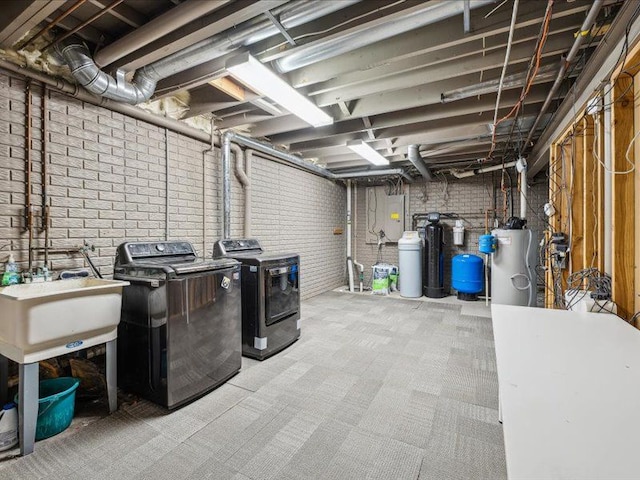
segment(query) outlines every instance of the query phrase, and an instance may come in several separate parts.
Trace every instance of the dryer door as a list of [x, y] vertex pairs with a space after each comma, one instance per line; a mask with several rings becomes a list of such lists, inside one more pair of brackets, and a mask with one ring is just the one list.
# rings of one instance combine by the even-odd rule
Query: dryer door
[[265, 282], [266, 325], [270, 325], [296, 314], [299, 310], [300, 299], [299, 294], [299, 285], [298, 264], [292, 264], [290, 265], [266, 269]]

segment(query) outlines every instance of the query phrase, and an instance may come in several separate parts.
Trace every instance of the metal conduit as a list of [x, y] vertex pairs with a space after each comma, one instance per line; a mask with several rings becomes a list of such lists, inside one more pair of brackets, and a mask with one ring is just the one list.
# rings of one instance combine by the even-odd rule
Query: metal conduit
[[585, 38], [586, 34], [590, 31], [592, 26], [596, 19], [603, 4], [603, 0], [594, 0], [594, 1], [576, 37], [573, 45], [562, 65], [554, 83], [550, 90], [534, 122], [524, 143], [525, 148], [529, 145], [543, 116], [546, 112], [563, 81], [568, 68], [575, 59]]
[[[169, 76], [214, 59], [243, 46], [247, 46], [279, 33], [278, 29], [270, 20], [265, 19], [228, 32], [223, 32], [177, 52], [136, 71], [133, 80], [129, 83], [124, 77], [124, 72], [117, 72], [116, 78], [102, 71], [94, 61], [88, 49], [80, 39], [70, 38], [55, 44], [55, 52], [70, 68], [72, 74], [78, 83], [92, 93], [121, 102], [135, 104], [149, 100], [154, 92], [158, 81]], [[286, 28], [293, 28], [358, 2], [359, 0], [322, 1], [314, 0], [306, 0], [291, 3], [273, 11], [279, 14], [281, 24]]]
[[406, 173], [403, 169], [399, 168], [395, 169], [371, 170], [360, 171], [334, 174], [334, 178], [338, 179], [364, 178], [374, 176], [400, 175], [404, 176]]
[[[280, 58], [274, 61], [274, 65], [279, 72], [286, 73], [357, 49], [430, 24], [455, 16], [464, 12], [466, 2], [456, 1], [431, 1], [366, 24], [312, 43], [308, 45], [295, 48], [286, 53]], [[493, 3], [494, 0], [469, 0], [467, 8], [474, 9]]]

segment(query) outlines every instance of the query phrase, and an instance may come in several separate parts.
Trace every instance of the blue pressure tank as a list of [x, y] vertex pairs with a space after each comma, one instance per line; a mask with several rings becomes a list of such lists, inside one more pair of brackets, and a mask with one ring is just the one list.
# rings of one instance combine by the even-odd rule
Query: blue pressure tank
[[481, 292], [483, 288], [483, 260], [479, 256], [468, 254], [456, 255], [452, 260], [452, 286], [458, 293], [458, 298], [462, 300], [477, 300], [477, 294]]
[[494, 253], [496, 250], [497, 242], [497, 238], [490, 234], [486, 234], [479, 237], [479, 250], [481, 253], [490, 254]]

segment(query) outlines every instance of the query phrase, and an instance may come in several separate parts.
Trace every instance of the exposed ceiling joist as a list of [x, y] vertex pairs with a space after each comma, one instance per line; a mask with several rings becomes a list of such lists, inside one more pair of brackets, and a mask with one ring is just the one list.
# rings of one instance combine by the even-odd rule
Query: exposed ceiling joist
[[[396, 61], [427, 52], [440, 50], [474, 40], [481, 40], [488, 36], [508, 32], [511, 12], [509, 8], [508, 11], [499, 11], [487, 19], [479, 19], [476, 31], [472, 34], [465, 36], [462, 31], [459, 18], [455, 17], [396, 37], [389, 42], [375, 43], [367, 47], [301, 68], [288, 74], [291, 84], [297, 87], [328, 80], [350, 72], [361, 71], [387, 63], [391, 58]], [[525, 2], [519, 9], [517, 28], [538, 27], [542, 23], [544, 11], [537, 2]], [[590, 6], [582, 3], [557, 2], [553, 17], [583, 14]], [[262, 60], [269, 60], [269, 55]]]
[[[372, 79], [382, 79], [389, 76], [394, 76], [429, 66], [436, 68], [453, 60], [465, 65], [468, 58], [496, 54], [504, 61], [504, 50], [507, 43], [508, 33], [501, 33], [496, 35], [489, 35], [480, 39], [475, 39], [449, 47], [428, 52], [402, 59], [395, 59], [384, 64], [344, 74], [329, 80], [311, 85], [308, 90], [308, 95], [315, 95], [368, 82]], [[519, 48], [525, 50], [522, 55], [529, 54], [529, 59], [533, 51], [533, 43], [539, 33], [539, 25], [532, 25], [516, 30], [514, 37], [514, 45], [512, 49], [512, 55], [518, 55], [515, 50]], [[567, 36], [573, 38], [574, 31], [581, 26], [581, 21], [574, 17], [561, 17], [551, 22], [549, 33], [548, 43], [553, 41], [559, 36]], [[544, 49], [548, 57], [549, 52], [562, 47], [561, 45], [551, 44]], [[487, 59], [487, 65], [483, 68], [490, 68], [492, 59]]]
[[5, 48], [10, 48], [22, 37], [29, 31], [34, 28], [43, 21], [51, 14], [64, 5], [65, 0], [54, 0], [47, 2], [43, 2], [39, 0], [14, 0], [3, 2], [2, 7], [3, 11], [0, 17], [0, 47]]
[[[373, 127], [377, 129], [389, 128], [443, 118], [481, 112], [493, 109], [495, 105], [495, 95], [484, 95], [479, 98], [471, 98], [462, 100], [446, 105], [442, 104], [422, 106], [404, 110], [400, 110], [369, 117]], [[312, 139], [320, 136], [324, 137], [359, 131], [361, 130], [361, 122], [357, 119], [349, 119], [337, 122], [331, 125], [314, 129], [290, 115], [286, 117], [266, 121], [256, 125], [252, 131], [256, 135], [269, 137], [279, 144], [286, 144], [299, 142]], [[533, 86], [524, 104], [535, 103], [545, 100], [547, 89], [543, 84], [539, 86]], [[511, 90], [505, 92], [502, 97], [502, 105], [511, 106], [516, 103], [520, 95], [520, 91]], [[278, 133], [282, 129], [282, 133]]]
[[170, 34], [147, 45], [121, 59], [114, 63], [113, 68], [121, 68], [128, 71], [134, 70], [151, 63], [225, 30], [233, 28], [237, 25], [284, 3], [284, 0], [238, 0], [195, 21]]
[[246, 92], [244, 88], [232, 80], [228, 77], [220, 77], [222, 78], [215, 79], [208, 82], [210, 85], [237, 100], [243, 102], [246, 98]]
[[[147, 17], [125, 3], [122, 3], [113, 8], [108, 11], [108, 14], [134, 28], [139, 27], [148, 21]], [[89, 0], [90, 3], [100, 9], [105, 9], [109, 6], [110, 2], [105, 0]]]

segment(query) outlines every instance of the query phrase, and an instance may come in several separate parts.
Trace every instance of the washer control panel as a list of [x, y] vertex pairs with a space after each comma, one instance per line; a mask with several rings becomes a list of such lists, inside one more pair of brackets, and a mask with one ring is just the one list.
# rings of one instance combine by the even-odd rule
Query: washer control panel
[[173, 241], [169, 242], [129, 242], [120, 246], [124, 248], [127, 257], [131, 260], [142, 258], [170, 256], [196, 255], [194, 248], [189, 242], [183, 241]]

